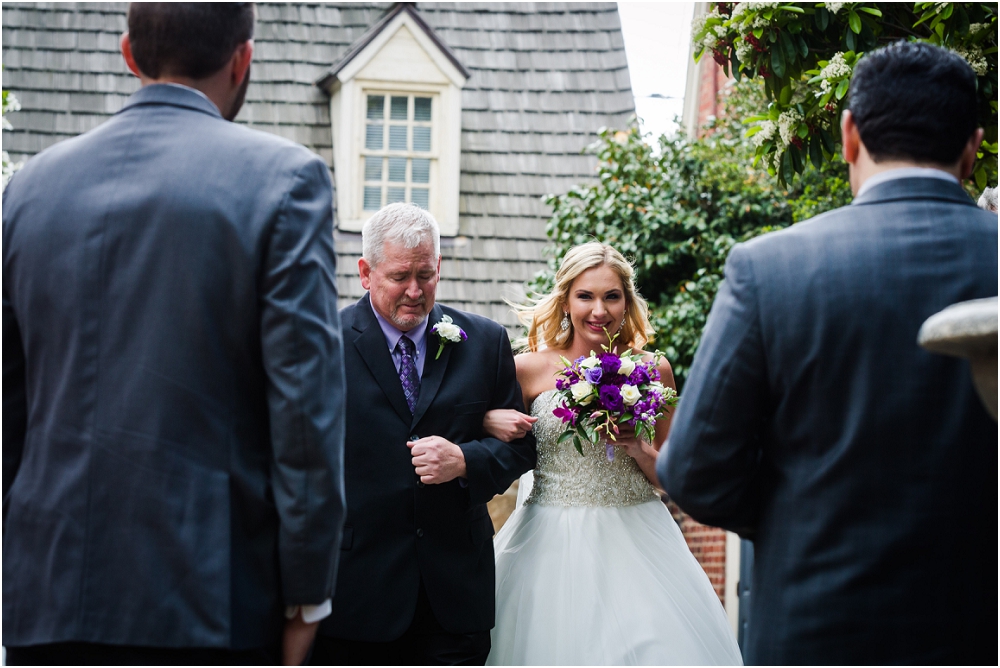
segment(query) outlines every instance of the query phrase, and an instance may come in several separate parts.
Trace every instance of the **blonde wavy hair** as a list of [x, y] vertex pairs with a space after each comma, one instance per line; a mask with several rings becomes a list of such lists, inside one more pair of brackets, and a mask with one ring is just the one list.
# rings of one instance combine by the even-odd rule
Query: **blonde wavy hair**
[[591, 242], [573, 247], [566, 253], [556, 274], [552, 291], [542, 298], [533, 300], [527, 305], [512, 304], [521, 323], [527, 327], [527, 335], [516, 342], [521, 349], [536, 352], [542, 347], [564, 350], [572, 345], [574, 330], [572, 326], [566, 331], [561, 330], [560, 326], [573, 282], [584, 272], [595, 267], [608, 266], [621, 278], [625, 300], [625, 321], [616, 340], [616, 345], [626, 345], [634, 349], [641, 349], [652, 337], [653, 331], [649, 321], [649, 311], [647, 303], [636, 290], [633, 279], [634, 269], [627, 259], [618, 251], [611, 246], [597, 242]]

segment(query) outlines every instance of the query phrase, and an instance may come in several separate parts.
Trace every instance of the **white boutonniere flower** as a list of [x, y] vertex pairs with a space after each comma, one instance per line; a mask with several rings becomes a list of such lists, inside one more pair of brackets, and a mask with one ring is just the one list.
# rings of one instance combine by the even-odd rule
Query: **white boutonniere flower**
[[431, 332], [435, 334], [439, 337], [439, 347], [434, 359], [438, 359], [442, 353], [447, 343], [459, 343], [468, 339], [467, 334], [459, 326], [455, 324], [450, 316], [444, 315], [440, 321], [431, 328]]

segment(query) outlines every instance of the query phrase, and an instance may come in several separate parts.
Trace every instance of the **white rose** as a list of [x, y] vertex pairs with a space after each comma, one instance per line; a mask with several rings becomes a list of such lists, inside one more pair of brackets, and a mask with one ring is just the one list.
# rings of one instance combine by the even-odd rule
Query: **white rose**
[[665, 389], [661, 382], [658, 381], [654, 381], [649, 384], [648, 389], [654, 391], [663, 396], [665, 392]]
[[627, 376], [631, 375], [634, 370], [636, 366], [635, 364], [628, 355], [624, 355], [620, 358], [621, 364], [618, 373]]
[[443, 322], [437, 325], [436, 331], [439, 336], [444, 339], [453, 342], [458, 342], [460, 339], [460, 328], [456, 325], [452, 323], [443, 323]]
[[596, 367], [600, 364], [600, 360], [595, 356], [591, 356], [584, 359], [580, 364], [581, 368], [587, 369]]
[[581, 381], [571, 386], [571, 392], [574, 399], [578, 402], [585, 405], [592, 400], [593, 387], [589, 382]]
[[621, 394], [623, 401], [626, 406], [632, 406], [641, 398], [641, 394], [637, 387], [629, 384], [624, 384], [621, 388]]

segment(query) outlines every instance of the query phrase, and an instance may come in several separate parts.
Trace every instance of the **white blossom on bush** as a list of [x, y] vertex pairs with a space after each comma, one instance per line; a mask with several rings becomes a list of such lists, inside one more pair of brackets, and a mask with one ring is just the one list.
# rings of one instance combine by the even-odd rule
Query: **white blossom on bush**
[[822, 78], [820, 82], [820, 91], [816, 93], [816, 97], [820, 97], [832, 90], [834, 86], [833, 82], [848, 77], [852, 74], [852, 68], [845, 60], [843, 52], [837, 52], [830, 60], [827, 65], [822, 68], [819, 75]]
[[796, 132], [800, 123], [803, 121], [803, 116], [799, 113], [797, 109], [792, 108], [780, 114], [778, 121], [778, 131], [782, 142], [786, 145], [790, 144], [796, 137]]
[[964, 59], [978, 76], [985, 76], [989, 70], [989, 65], [981, 48], [975, 45], [970, 45], [967, 49], [959, 48], [954, 49], [952, 51]]
[[[19, 102], [15, 95], [7, 91], [3, 91], [2, 104], [2, 130], [6, 131], [14, 129], [5, 116], [10, 112], [18, 111], [21, 107]], [[15, 163], [11, 162], [8, 152], [4, 150], [2, 152], [2, 178], [2, 188], [5, 188], [9, 180], [14, 173], [24, 165], [23, 161]]]
[[846, 3], [844, 2], [825, 2], [824, 7], [831, 13], [835, 15], [841, 10]]
[[765, 120], [759, 124], [760, 130], [750, 138], [751, 139], [755, 147], [760, 147], [765, 143], [774, 139], [777, 132], [777, 126], [773, 121]]

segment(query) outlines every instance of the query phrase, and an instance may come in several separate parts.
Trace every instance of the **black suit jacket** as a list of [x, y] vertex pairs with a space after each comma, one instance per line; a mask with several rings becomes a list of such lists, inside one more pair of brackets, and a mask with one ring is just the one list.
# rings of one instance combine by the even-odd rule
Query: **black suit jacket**
[[285, 604], [318, 603], [332, 595], [343, 514], [343, 368], [334, 276], [330, 179], [323, 161], [299, 145], [225, 121], [210, 101], [190, 89], [154, 84], [140, 89], [108, 123], [38, 154], [12, 180], [3, 196], [3, 638], [7, 646], [73, 641], [164, 647], [253, 648], [278, 642]]
[[[437, 304], [427, 318], [427, 354], [417, 406], [411, 416], [387, 343], [367, 297], [341, 311], [348, 379], [346, 446], [347, 513], [339, 576], [331, 616], [321, 625], [321, 633], [337, 638], [366, 641], [390, 641], [402, 636], [413, 618], [421, 578], [436, 619], [451, 633], [469, 633], [491, 629], [494, 622], [494, 577], [493, 528], [485, 503], [536, 464], [534, 436], [509, 443], [486, 437], [482, 427], [484, 413], [495, 408], [524, 409], [506, 330], [494, 321]], [[439, 485], [419, 483], [407, 442], [411, 437], [441, 436], [459, 445], [465, 454], [468, 486], [463, 487], [458, 480]], [[428, 330], [446, 314], [469, 335], [465, 342], [447, 344], [439, 359], [435, 359], [439, 339]]]
[[915, 342], [923, 320], [955, 302], [997, 295], [997, 215], [977, 209], [958, 185], [934, 178], [910, 178], [880, 183], [848, 206], [733, 248], [658, 470], [667, 493], [695, 519], [754, 538], [755, 560], [746, 651], [749, 664], [995, 663], [996, 652], [997, 429], [974, 392], [968, 361], [926, 352]]

